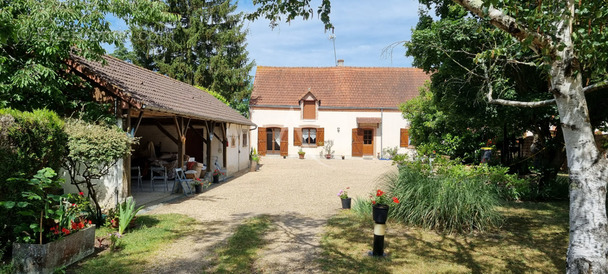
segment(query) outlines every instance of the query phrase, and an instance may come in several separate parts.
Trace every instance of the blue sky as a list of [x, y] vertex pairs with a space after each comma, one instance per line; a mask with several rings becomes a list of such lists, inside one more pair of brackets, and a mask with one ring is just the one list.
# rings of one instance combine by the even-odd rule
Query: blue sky
[[[387, 54], [383, 54], [384, 50], [392, 44], [410, 39], [411, 29], [416, 25], [418, 18], [418, 1], [412, 0], [408, 1], [390, 0], [375, 1], [369, 0], [333, 0], [332, 5], [331, 19], [335, 29], [335, 42], [337, 59], [345, 59], [345, 66], [374, 67], [410, 67], [412, 59], [405, 57], [405, 48], [400, 44]], [[271, 29], [268, 20], [262, 19], [252, 22], [246, 21], [245, 26], [250, 30], [247, 40], [250, 59], [255, 61], [256, 65], [264, 66], [326, 67], [335, 65], [333, 44], [319, 19], [316, 16], [310, 20], [297, 19], [288, 24], [283, 22], [277, 28]], [[254, 9], [250, 0], [240, 0], [238, 10], [248, 12]], [[112, 28], [119, 30], [126, 30], [127, 26], [119, 20], [109, 17]], [[312, 0], [313, 10], [318, 6], [319, 1]], [[110, 52], [114, 49], [108, 46], [106, 49]]]

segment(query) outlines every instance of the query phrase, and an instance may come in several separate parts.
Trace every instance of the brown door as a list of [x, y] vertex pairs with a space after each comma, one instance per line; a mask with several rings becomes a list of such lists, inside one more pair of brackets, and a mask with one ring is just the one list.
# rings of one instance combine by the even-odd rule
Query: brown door
[[[280, 154], [281, 152], [281, 128], [267, 128], [266, 131], [266, 153], [269, 154]], [[284, 131], [286, 137], [286, 128]], [[286, 138], [285, 141], [286, 143]]]
[[352, 156], [355, 157], [359, 157], [363, 156], [363, 130], [357, 128], [353, 128], [352, 131]]
[[363, 135], [363, 146], [362, 144], [363, 155], [373, 155], [373, 136], [374, 130], [372, 129], [362, 129]]

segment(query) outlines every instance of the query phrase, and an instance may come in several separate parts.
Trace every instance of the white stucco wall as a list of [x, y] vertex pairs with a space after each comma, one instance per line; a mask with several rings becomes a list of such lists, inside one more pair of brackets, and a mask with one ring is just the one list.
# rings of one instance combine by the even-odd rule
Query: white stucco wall
[[[125, 197], [122, 186], [123, 174], [123, 160], [119, 159], [117, 163], [110, 170], [109, 174], [105, 176], [100, 180], [93, 180], [94, 184], [96, 185], [95, 190], [97, 194], [98, 200], [102, 208], [113, 208], [117, 202], [122, 202], [121, 197]], [[65, 193], [78, 193], [77, 187], [71, 183], [70, 177], [67, 171], [62, 169], [59, 174], [65, 181], [63, 188]], [[88, 193], [86, 184], [82, 184], [81, 187], [86, 196]]]
[[[301, 119], [301, 112], [299, 108], [287, 109], [257, 109], [253, 108], [251, 111], [251, 120], [260, 127], [287, 127], [289, 132], [288, 141], [289, 146], [288, 153], [290, 157], [297, 157], [297, 153], [300, 148], [293, 145], [293, 130], [297, 127], [301, 128], [307, 126], [324, 128], [324, 141], [334, 140], [334, 155], [337, 159], [342, 156], [351, 157], [352, 151], [352, 129], [358, 127], [356, 119], [359, 117], [373, 117], [382, 118], [382, 123], [379, 127], [375, 128], [374, 145], [374, 157], [381, 153], [383, 148], [399, 147], [400, 143], [400, 128], [409, 128], [409, 122], [402, 117], [401, 112], [393, 110], [391, 111], [368, 111], [364, 110], [356, 111], [325, 111], [321, 109], [317, 111], [317, 119], [313, 120], [305, 120]], [[302, 148], [306, 153], [306, 157], [319, 157], [322, 147], [314, 148]], [[252, 132], [251, 141], [253, 147], [257, 148], [257, 140], [258, 134], [257, 129]], [[404, 153], [412, 149], [399, 148], [399, 153]]]
[[[242, 170], [247, 169], [249, 166], [250, 137], [249, 127], [235, 124], [230, 124], [227, 128], [227, 134], [229, 145], [226, 150], [227, 154], [227, 169], [228, 173], [233, 173]], [[246, 136], [246, 141], [245, 146], [243, 146], [243, 132]]]

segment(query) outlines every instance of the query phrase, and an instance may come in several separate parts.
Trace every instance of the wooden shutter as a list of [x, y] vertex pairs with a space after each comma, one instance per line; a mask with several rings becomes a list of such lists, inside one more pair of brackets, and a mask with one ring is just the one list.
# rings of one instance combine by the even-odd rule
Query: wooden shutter
[[286, 127], [282, 128], [281, 127], [280, 137], [281, 141], [280, 146], [280, 155], [283, 156], [287, 156], [288, 154], [288, 128]]
[[308, 120], [312, 120], [316, 119], [316, 105], [315, 101], [304, 101], [303, 104], [303, 119]]
[[363, 155], [363, 130], [359, 130], [358, 128], [353, 128], [352, 131], [352, 156], [355, 157], [362, 157]]
[[293, 145], [296, 146], [301, 146], [302, 144], [302, 128], [294, 128], [294, 136]]
[[267, 149], [267, 143], [266, 128], [262, 127], [258, 127], [258, 154], [263, 156], [266, 155]]
[[319, 146], [323, 146], [324, 144], [324, 128], [317, 128], [316, 131], [316, 145]]
[[400, 131], [400, 147], [408, 147], [409, 139], [409, 129], [401, 128]]

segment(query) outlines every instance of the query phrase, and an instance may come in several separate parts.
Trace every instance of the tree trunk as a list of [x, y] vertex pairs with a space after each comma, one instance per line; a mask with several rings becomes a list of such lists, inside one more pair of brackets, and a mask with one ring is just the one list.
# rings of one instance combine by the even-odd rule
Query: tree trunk
[[551, 84], [560, 116], [568, 162], [570, 183], [570, 197], [569, 246], [567, 254], [567, 273], [608, 273], [608, 265], [606, 256], [608, 251], [608, 242], [606, 204], [606, 182], [607, 177], [606, 162], [597, 149], [589, 117], [585, 95], [583, 91], [581, 73], [574, 72], [578, 69], [576, 60], [572, 50], [569, 29], [565, 27], [561, 37], [567, 46], [563, 51], [557, 51], [558, 58], [553, 62], [551, 70]]

